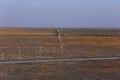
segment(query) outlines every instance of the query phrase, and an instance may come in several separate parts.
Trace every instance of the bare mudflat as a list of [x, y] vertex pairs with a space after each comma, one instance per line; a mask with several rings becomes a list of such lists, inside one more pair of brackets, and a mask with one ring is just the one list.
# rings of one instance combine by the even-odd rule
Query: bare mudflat
[[[5, 80], [120, 80], [120, 29], [54, 29], [26, 28], [1, 28], [0, 31], [0, 79]], [[28, 61], [28, 63], [27, 63], [23, 61]], [[48, 60], [49, 61], [44, 61], [44, 60]], [[43, 62], [41, 61], [39, 60], [43, 60]], [[79, 60], [76, 59], [81, 59]], [[19, 62], [22, 61], [21, 63]], [[11, 62], [16, 62], [14, 63]]]

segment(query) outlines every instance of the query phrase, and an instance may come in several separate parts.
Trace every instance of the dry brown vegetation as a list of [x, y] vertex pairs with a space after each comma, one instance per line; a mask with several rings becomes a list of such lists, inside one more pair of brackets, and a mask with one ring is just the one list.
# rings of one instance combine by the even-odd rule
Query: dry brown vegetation
[[[0, 58], [1, 56], [0, 60], [2, 60], [3, 52], [5, 55], [5, 60], [9, 60], [18, 59], [19, 55], [18, 54], [19, 50], [18, 47], [20, 47], [21, 57], [21, 59], [25, 59], [50, 58], [64, 58], [81, 57], [98, 57], [115, 56], [120, 56], [120, 37], [118, 36], [78, 36], [72, 34], [79, 34], [78, 33], [82, 34], [80, 31], [79, 33], [77, 29], [75, 32], [74, 28], [72, 32], [72, 29], [67, 31], [67, 29], [62, 29], [60, 30], [60, 34], [65, 34], [65, 32], [71, 34], [73, 35], [68, 36], [61, 36], [61, 40], [63, 45], [62, 52], [61, 51], [61, 46], [62, 46], [58, 36], [55, 36], [55, 29], [33, 29], [33, 32], [32, 29], [1, 29], [0, 31], [2, 34], [2, 36], [0, 38]], [[21, 34], [23, 34], [27, 33], [27, 35], [21, 35], [17, 32], [21, 32]], [[87, 30], [85, 31], [89, 31], [85, 33], [89, 33], [93, 31], [90, 30]], [[53, 35], [50, 36], [48, 32], [52, 32], [50, 33], [54, 35], [52, 36]], [[31, 35], [31, 34], [35, 34], [33, 33], [37, 33], [36, 36]], [[40, 33], [46, 33], [46, 35], [45, 36]], [[113, 29], [113, 31], [115, 35], [115, 31]], [[97, 34], [96, 32], [92, 32], [95, 34], [95, 33]], [[41, 51], [38, 50], [41, 48]], [[16, 34], [18, 35], [13, 35]], [[99, 32], [100, 34], [100, 31]], [[118, 34], [118, 31], [117, 32]], [[12, 34], [13, 33], [15, 34]], [[84, 35], [84, 32], [83, 34]], [[37, 35], [38, 34], [40, 35]]]
[[0, 65], [0, 78], [3, 80], [120, 80], [120, 61], [118, 60], [105, 60], [101, 61], [87, 61], [71, 62], [60, 62], [38, 63], [24, 64], [20, 64], [4, 65]]
[[[23, 28], [25, 29], [13, 28], [1, 28], [0, 31], [0, 61], [15, 60], [21, 60], [26, 59], [24, 60], [31, 59], [43, 59], [64, 58], [75, 58], [96, 57], [111, 57], [120, 56], [120, 30], [118, 29], [119, 30], [93, 29], [60, 29], [60, 33], [63, 45], [62, 52], [61, 51], [61, 43], [58, 36], [56, 34], [56, 29], [31, 29]], [[120, 60], [104, 60], [102, 61], [90, 61], [70, 62], [54, 62], [38, 63], [24, 64], [4, 65], [0, 64], [0, 79], [3, 80], [120, 80], [120, 76], [119, 78], [120, 72]]]

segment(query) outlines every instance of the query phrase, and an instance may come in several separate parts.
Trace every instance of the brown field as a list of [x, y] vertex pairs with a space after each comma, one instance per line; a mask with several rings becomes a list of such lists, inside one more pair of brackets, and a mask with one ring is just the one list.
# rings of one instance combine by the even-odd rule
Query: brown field
[[4, 65], [0, 65], [0, 78], [3, 80], [120, 80], [120, 60], [105, 60], [103, 61], [87, 61], [71, 62], [59, 62], [39, 63], [24, 64], [20, 64]]
[[[33, 59], [33, 60], [42, 59], [46, 59], [67, 58], [76, 58], [97, 57], [120, 57], [120, 29], [91, 29], [60, 29], [60, 33], [62, 41], [61, 43], [59, 39], [59, 38], [56, 34], [56, 30], [58, 29], [42, 29], [12, 28], [1, 28], [0, 31], [0, 61], [24, 60]], [[39, 63], [19, 64], [0, 64], [0, 80], [120, 80], [120, 60], [95, 60], [91, 61], [87, 61], [67, 62], [51, 62]]]

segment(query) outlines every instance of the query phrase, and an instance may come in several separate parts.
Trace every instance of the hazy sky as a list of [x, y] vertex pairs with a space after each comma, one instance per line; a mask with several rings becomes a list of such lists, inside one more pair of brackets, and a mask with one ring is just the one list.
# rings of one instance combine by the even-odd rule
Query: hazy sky
[[2, 27], [6, 26], [7, 27], [120, 27], [120, 0], [0, 0], [0, 26]]

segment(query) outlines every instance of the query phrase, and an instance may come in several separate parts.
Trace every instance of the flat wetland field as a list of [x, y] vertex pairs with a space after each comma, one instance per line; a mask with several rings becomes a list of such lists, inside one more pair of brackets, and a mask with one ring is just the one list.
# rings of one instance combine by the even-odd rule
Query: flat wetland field
[[120, 57], [120, 29], [90, 29], [86, 28], [76, 29], [72, 28], [70, 29], [64, 28], [59, 29], [49, 28], [0, 28], [0, 76], [0, 80], [120, 80], [120, 58], [115, 60], [110, 59], [102, 60], [95, 60], [69, 61], [59, 62], [61, 61], [55, 62], [44, 62], [32, 63], [34, 62], [28, 63], [19, 63], [11, 64], [1, 63], [1, 62], [16, 61], [37, 60], [47, 60], [58, 59], [87, 58], [105, 58], [116, 57]]

